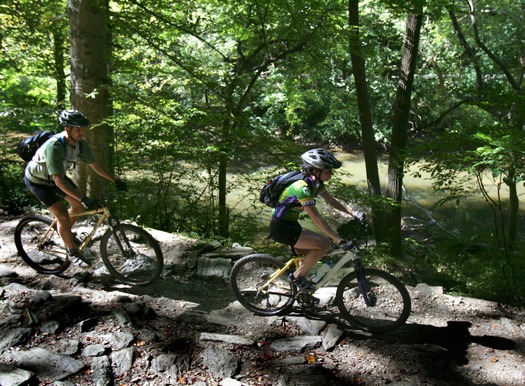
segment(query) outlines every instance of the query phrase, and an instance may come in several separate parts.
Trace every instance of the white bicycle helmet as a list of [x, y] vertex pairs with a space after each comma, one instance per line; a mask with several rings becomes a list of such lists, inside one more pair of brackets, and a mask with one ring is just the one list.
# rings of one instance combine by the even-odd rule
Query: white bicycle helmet
[[321, 148], [317, 148], [308, 151], [302, 154], [301, 158], [303, 162], [303, 167], [306, 169], [316, 169], [320, 170], [331, 169], [337, 169], [342, 166], [342, 162], [336, 159], [334, 155], [330, 151]]

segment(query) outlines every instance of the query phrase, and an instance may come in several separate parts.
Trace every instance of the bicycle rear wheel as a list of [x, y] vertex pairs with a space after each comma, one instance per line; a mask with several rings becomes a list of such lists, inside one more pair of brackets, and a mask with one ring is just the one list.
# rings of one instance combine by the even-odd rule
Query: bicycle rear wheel
[[16, 247], [20, 256], [30, 267], [43, 274], [56, 274], [61, 273], [69, 267], [70, 263], [66, 248], [60, 236], [55, 228], [51, 228], [52, 220], [44, 216], [36, 215], [30, 215], [21, 219], [16, 228], [14, 236]]
[[236, 298], [244, 307], [258, 315], [269, 316], [287, 313], [291, 308], [294, 302], [295, 292], [295, 287], [289, 283], [285, 274], [276, 277], [268, 286], [264, 287], [268, 282], [272, 274], [281, 269], [284, 265], [281, 261], [272, 256], [263, 254], [251, 254], [242, 258], [235, 263], [230, 274], [230, 285], [233, 293]]
[[161, 275], [164, 265], [164, 261], [162, 252], [158, 243], [147, 231], [137, 226], [129, 224], [118, 224], [104, 234], [101, 241], [100, 246], [101, 255], [104, 263], [112, 276], [122, 282], [135, 285], [146, 285], [152, 283]]
[[371, 332], [378, 333], [392, 331], [405, 323], [411, 311], [411, 300], [407, 290], [402, 282], [387, 272], [371, 268], [364, 268], [363, 272], [368, 284], [368, 290], [366, 294], [368, 305], [366, 303], [359, 284], [357, 272], [353, 272], [345, 276], [339, 284], [336, 295], [336, 303], [343, 317], [356, 327]]

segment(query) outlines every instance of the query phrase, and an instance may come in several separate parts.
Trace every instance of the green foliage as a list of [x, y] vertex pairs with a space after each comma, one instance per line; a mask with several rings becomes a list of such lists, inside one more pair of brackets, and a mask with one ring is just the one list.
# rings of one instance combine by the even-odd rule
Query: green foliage
[[[287, 254], [283, 247], [258, 237], [259, 231], [265, 236], [265, 227], [252, 226], [267, 214], [255, 204], [262, 181], [274, 171], [258, 172], [261, 166], [292, 167], [305, 147], [321, 144], [352, 148], [360, 145], [361, 137], [349, 48], [347, 2], [337, 1], [178, 1], [125, 0], [111, 3], [110, 27], [112, 32], [111, 91], [114, 112], [108, 120], [115, 133], [113, 164], [118, 175], [130, 180], [130, 193], [121, 200], [123, 216], [160, 229], [198, 233], [200, 237], [217, 237], [220, 194], [228, 194], [231, 238]], [[424, 1], [426, 20], [422, 36], [410, 121], [409, 161], [427, 160], [419, 175], [433, 178], [443, 207], [479, 192], [467, 188], [483, 169], [493, 182], [517, 183], [523, 181], [523, 120], [519, 113], [525, 105], [523, 91], [509, 80], [521, 75], [524, 28], [521, 2], [484, 0], [475, 4], [480, 38], [501, 62], [494, 61], [476, 43], [467, 9], [463, 3]], [[68, 70], [60, 71], [57, 53], [68, 54], [66, 3], [61, 0], [30, 1], [17, 0], [0, 6], [1, 68], [0, 133], [4, 136], [41, 129], [56, 130], [56, 110], [65, 104], [56, 91]], [[377, 143], [388, 150], [391, 124], [391, 108], [397, 85], [406, 14], [414, 2], [378, 1], [360, 2], [360, 28]], [[496, 267], [477, 272], [472, 253], [444, 255], [426, 245], [406, 244], [410, 252], [437, 254], [436, 266], [428, 269], [447, 281], [449, 290], [482, 292], [467, 276], [471, 270], [477, 282], [498, 279]], [[19, 165], [3, 164], [12, 160], [9, 149], [2, 148], [2, 207], [17, 208], [27, 205], [25, 189], [21, 183]], [[367, 197], [366, 193], [333, 181], [336, 195], [363, 208], [383, 208], [396, 203]], [[448, 17], [448, 7], [454, 10], [467, 42], [476, 50], [474, 57], [467, 54]], [[497, 263], [518, 272], [519, 258], [503, 259], [495, 253]], [[226, 187], [219, 186], [220, 174], [228, 173]], [[480, 67], [483, 83], [479, 88], [475, 66]], [[462, 238], [457, 245], [470, 245], [470, 238]], [[383, 258], [384, 251], [376, 246], [375, 255]], [[60, 42], [65, 50], [54, 50]]]
[[18, 164], [12, 163], [2, 162], [0, 166], [0, 208], [11, 214], [18, 215], [24, 212], [25, 207], [37, 203], [31, 199], [30, 195], [25, 187], [23, 180], [23, 171]]

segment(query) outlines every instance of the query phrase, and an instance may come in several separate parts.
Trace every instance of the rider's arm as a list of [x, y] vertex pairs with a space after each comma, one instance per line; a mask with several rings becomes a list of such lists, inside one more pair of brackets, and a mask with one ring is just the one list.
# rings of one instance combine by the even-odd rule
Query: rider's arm
[[316, 226], [320, 229], [329, 237], [336, 243], [339, 243], [342, 239], [331, 227], [322, 217], [319, 213], [317, 209], [314, 205], [308, 205], [303, 207], [305, 212], [308, 214]]
[[88, 164], [97, 174], [106, 179], [114, 183], [116, 179], [110, 172], [97, 161], [93, 163]]
[[81, 201], [84, 196], [75, 187], [69, 183], [65, 177], [65, 174], [52, 174], [51, 177], [56, 186], [69, 196]]
[[336, 209], [345, 213], [347, 213], [353, 216], [355, 215], [354, 211], [350, 208], [343, 204], [333, 196], [327, 191], [325, 190], [320, 196], [332, 207]]

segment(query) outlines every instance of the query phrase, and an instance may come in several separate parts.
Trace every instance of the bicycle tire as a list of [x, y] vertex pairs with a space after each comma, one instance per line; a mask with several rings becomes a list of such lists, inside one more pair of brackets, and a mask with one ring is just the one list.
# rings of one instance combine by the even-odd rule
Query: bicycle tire
[[269, 276], [283, 267], [285, 264], [278, 259], [270, 255], [262, 254], [252, 254], [243, 257], [236, 262], [232, 268], [230, 275], [230, 283], [231, 289], [236, 299], [247, 309], [258, 315], [265, 316], [281, 315], [289, 312], [294, 304], [296, 289], [288, 280], [286, 275], [281, 275], [275, 279], [270, 288], [264, 292], [260, 292], [257, 286], [264, 284]]
[[[56, 229], [54, 229], [47, 233], [51, 225], [53, 221], [47, 217], [39, 215], [30, 215], [21, 219], [16, 228], [14, 234], [15, 244], [19, 254], [26, 264], [38, 272], [45, 274], [58, 274], [63, 272], [70, 266], [70, 261], [64, 244]], [[48, 233], [46, 239], [43, 239]]]
[[103, 261], [111, 276], [120, 281], [127, 284], [138, 285], [146, 285], [150, 284], [159, 278], [163, 270], [164, 262], [163, 254], [157, 241], [145, 230], [137, 226], [129, 224], [119, 224], [110, 229], [108, 229], [102, 237], [100, 244], [100, 250]]
[[364, 268], [363, 271], [365, 276], [369, 283], [371, 291], [369, 293], [373, 298], [375, 304], [367, 306], [359, 286], [357, 272], [350, 273], [343, 278], [338, 286], [336, 294], [336, 304], [344, 318], [357, 328], [374, 333], [382, 333], [391, 331], [396, 329], [405, 323], [409, 316], [411, 311], [411, 301], [409, 293], [403, 283], [398, 279], [392, 275], [382, 270], [371, 268]]

